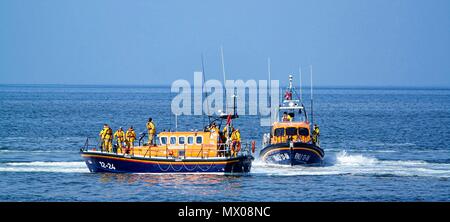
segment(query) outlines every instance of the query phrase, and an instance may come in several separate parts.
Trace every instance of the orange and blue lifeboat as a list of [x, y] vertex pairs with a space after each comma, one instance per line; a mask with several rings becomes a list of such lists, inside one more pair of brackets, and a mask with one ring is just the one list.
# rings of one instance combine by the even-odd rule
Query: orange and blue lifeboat
[[219, 144], [219, 134], [215, 132], [162, 132], [158, 134], [157, 141], [157, 145], [149, 145], [137, 146], [129, 150], [123, 149], [119, 149], [114, 152], [107, 152], [103, 151], [97, 147], [90, 147], [86, 146], [80, 151], [82, 156], [85, 160], [87, 166], [91, 172], [130, 173], [235, 173], [245, 173], [250, 172], [253, 159], [250, 148], [247, 144], [242, 144], [242, 149], [235, 155], [231, 154], [226, 144]]
[[266, 163], [286, 165], [322, 165], [324, 158], [324, 150], [317, 145], [312, 143], [310, 133], [310, 124], [307, 122], [275, 122], [273, 125], [269, 141], [267, 141], [264, 148], [260, 152], [260, 158]]

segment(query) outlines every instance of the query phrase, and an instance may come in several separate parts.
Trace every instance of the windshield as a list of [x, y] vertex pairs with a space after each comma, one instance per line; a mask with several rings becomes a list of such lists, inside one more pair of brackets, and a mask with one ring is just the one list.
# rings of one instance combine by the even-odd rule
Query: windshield
[[279, 128], [275, 129], [275, 133], [274, 131], [275, 136], [284, 136], [284, 128]]
[[294, 127], [289, 127], [287, 128], [286, 129], [286, 135], [290, 136], [297, 135], [297, 129]]
[[298, 131], [299, 135], [304, 136], [308, 136], [309, 134], [309, 130], [306, 128], [298, 128]]

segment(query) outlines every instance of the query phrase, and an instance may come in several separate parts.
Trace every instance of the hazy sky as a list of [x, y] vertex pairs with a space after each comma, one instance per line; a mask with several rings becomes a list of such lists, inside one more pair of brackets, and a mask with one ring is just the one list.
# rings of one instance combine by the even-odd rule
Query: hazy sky
[[267, 79], [267, 57], [272, 59], [272, 77], [285, 80], [287, 73], [298, 73], [298, 66], [303, 65], [303, 72], [308, 72], [307, 67], [313, 64], [315, 85], [328, 86], [450, 86], [450, 0], [328, 0], [293, 1], [229, 0], [218, 1], [210, 0], [160, 0], [123, 1], [105, 0], [0, 0], [0, 83], [108, 84], [171, 84], [174, 80], [182, 78], [191, 80], [195, 70], [201, 70], [201, 53], [205, 56], [207, 78], [222, 79], [219, 49], [223, 44], [227, 77], [231, 79]]

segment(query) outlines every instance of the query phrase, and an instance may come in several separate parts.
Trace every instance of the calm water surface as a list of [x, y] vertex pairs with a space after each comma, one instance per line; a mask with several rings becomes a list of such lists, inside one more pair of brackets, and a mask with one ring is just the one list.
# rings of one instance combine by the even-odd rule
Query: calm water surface
[[[168, 87], [82, 86], [33, 86], [1, 85], [0, 93], [0, 201], [450, 201], [450, 89], [344, 89], [323, 88], [315, 90], [315, 118], [321, 127], [321, 144], [326, 150], [325, 167], [290, 167], [272, 166], [255, 161], [251, 173], [244, 176], [205, 175], [191, 174], [173, 175], [125, 174], [94, 174], [89, 172], [78, 153], [86, 138], [96, 136], [104, 123], [109, 123], [115, 129], [132, 125], [140, 132], [144, 130], [147, 118], [152, 116], [160, 130], [174, 128], [174, 119], [170, 111], [170, 102], [174, 95]], [[259, 116], [242, 116], [237, 123], [243, 138], [260, 142], [263, 134], [268, 131], [268, 127], [258, 127]], [[204, 117], [179, 117], [179, 130], [201, 129]]]

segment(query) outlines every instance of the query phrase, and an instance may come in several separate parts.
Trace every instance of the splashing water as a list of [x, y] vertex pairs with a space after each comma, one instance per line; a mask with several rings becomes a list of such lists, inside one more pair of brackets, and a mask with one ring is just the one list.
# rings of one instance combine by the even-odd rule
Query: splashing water
[[[430, 163], [423, 161], [415, 161], [411, 160], [405, 161], [380, 160], [376, 158], [367, 156], [360, 154], [350, 154], [344, 150], [338, 153], [328, 153], [323, 166], [314, 167], [298, 166], [289, 166], [272, 164], [268, 164], [258, 160], [254, 160], [251, 174], [256, 175], [286, 176], [309, 175], [354, 175], [387, 176], [424, 176], [450, 178], [450, 164], [446, 163]], [[85, 173], [89, 172], [84, 162], [52, 162], [37, 161], [33, 162], [11, 162], [0, 164], [0, 172], [51, 172], [74, 173]]]
[[3, 163], [0, 167], [0, 172], [50, 172], [71, 173], [85, 173], [89, 171], [84, 162], [47, 162], [37, 161], [35, 162], [15, 162]]
[[359, 154], [348, 154], [345, 150], [338, 153], [329, 153], [325, 159], [324, 166], [317, 167], [295, 166], [287, 166], [270, 164], [264, 163], [258, 160], [253, 163], [252, 173], [257, 174], [286, 176], [309, 175], [347, 175], [394, 176], [424, 176], [450, 178], [450, 164], [444, 163], [428, 163], [424, 161], [401, 161], [379, 160], [373, 157], [369, 157]]

